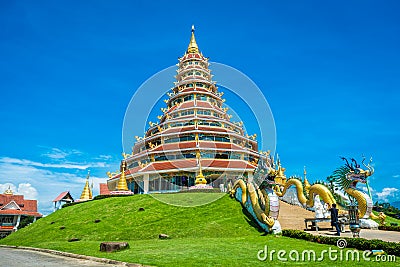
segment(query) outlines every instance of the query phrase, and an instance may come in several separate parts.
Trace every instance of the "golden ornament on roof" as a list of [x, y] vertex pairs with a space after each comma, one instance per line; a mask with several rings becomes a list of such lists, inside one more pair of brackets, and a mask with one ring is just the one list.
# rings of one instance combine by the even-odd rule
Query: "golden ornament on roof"
[[188, 53], [199, 53], [199, 50], [196, 42], [194, 33], [195, 31], [194, 25], [192, 25], [191, 36], [190, 42], [187, 50]]

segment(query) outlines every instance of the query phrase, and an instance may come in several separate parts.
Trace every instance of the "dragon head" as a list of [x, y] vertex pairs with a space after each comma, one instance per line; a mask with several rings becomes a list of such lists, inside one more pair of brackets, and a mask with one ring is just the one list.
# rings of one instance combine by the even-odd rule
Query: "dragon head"
[[260, 156], [260, 159], [258, 163], [258, 165], [254, 173], [254, 179], [259, 186], [260, 189], [266, 188], [270, 188], [276, 185], [275, 179], [276, 173], [275, 169], [271, 166], [270, 162], [268, 162], [268, 159], [262, 159]]
[[345, 165], [340, 168], [335, 170], [332, 177], [336, 184], [345, 189], [350, 187], [355, 188], [359, 182], [364, 184], [367, 182], [367, 178], [373, 174], [374, 170], [370, 164], [372, 161], [372, 157], [369, 162], [367, 166], [364, 162], [366, 157], [363, 157], [362, 163], [366, 169], [362, 169], [361, 167], [354, 158], [351, 158], [349, 163], [349, 160], [343, 157], [340, 158], [345, 161]]
[[363, 174], [359, 173], [355, 173], [350, 171], [346, 174], [346, 178], [350, 183], [350, 187], [354, 187], [355, 188], [358, 182], [366, 184], [366, 179], [367, 177]]

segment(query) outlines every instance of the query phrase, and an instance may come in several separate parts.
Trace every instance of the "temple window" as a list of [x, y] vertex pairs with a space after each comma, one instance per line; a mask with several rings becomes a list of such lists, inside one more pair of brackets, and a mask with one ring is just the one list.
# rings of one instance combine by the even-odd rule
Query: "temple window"
[[186, 110], [188, 111], [183, 111], [181, 112], [181, 116], [185, 116], [189, 115], [194, 114], [194, 111], [192, 110]]
[[240, 145], [242, 141], [238, 139], [234, 138], [233, 140], [233, 144], [234, 143], [238, 145]]
[[215, 156], [216, 159], [229, 159], [230, 155], [230, 152], [223, 152], [221, 153], [217, 153]]
[[230, 138], [229, 137], [221, 136], [216, 136], [200, 134], [199, 136], [199, 140], [203, 141], [207, 141], [224, 142], [228, 142], [228, 143], [230, 142]]
[[217, 127], [222, 127], [222, 124], [220, 122], [216, 122], [210, 121], [212, 122], [206, 121], [204, 121], [200, 120], [199, 122], [198, 120], [198, 125], [208, 126]]
[[241, 130], [237, 128], [234, 128], [234, 131], [240, 134], [241, 134]]
[[202, 94], [198, 94], [197, 96], [196, 94], [196, 99], [199, 100], [203, 101], [207, 101], [208, 97], [207, 96]]
[[241, 159], [241, 154], [239, 153], [231, 153], [230, 158], [231, 159]]
[[211, 152], [202, 152], [201, 155], [202, 158], [215, 158], [215, 153]]
[[218, 142], [230, 142], [230, 138], [223, 136], [215, 136], [215, 141]]
[[214, 136], [205, 135], [203, 134], [199, 134], [199, 140], [206, 141], [214, 141]]
[[137, 167], [138, 166], [138, 162], [133, 162], [129, 164], [128, 165], [129, 170], [131, 168]]
[[155, 161], [163, 161], [167, 160], [167, 156], [163, 154], [155, 156]]
[[189, 101], [194, 99], [194, 97], [191, 93], [190, 95], [186, 95], [183, 100], [184, 101]]
[[165, 143], [172, 143], [179, 142], [180, 138], [179, 140], [179, 137], [165, 137], [164, 142]]
[[195, 135], [183, 135], [185, 136], [181, 136], [180, 139], [181, 142], [187, 141], [191, 141], [195, 140]]
[[207, 110], [198, 110], [197, 113], [199, 115], [211, 115], [211, 111]]
[[196, 158], [196, 157], [195, 153], [184, 153], [182, 154], [184, 158]]

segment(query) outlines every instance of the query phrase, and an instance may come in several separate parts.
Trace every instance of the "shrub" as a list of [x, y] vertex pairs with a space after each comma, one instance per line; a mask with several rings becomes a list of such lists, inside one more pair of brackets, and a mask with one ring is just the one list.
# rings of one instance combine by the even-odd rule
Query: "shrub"
[[318, 236], [310, 234], [300, 230], [292, 230], [284, 229], [282, 231], [282, 235], [287, 237], [305, 240], [313, 242], [317, 242], [323, 244], [336, 245], [337, 240], [341, 239], [345, 239], [347, 242], [347, 247], [362, 250], [383, 250], [388, 254], [393, 255], [400, 256], [400, 243], [390, 242], [375, 239], [373, 240], [369, 240], [361, 238], [346, 238], [336, 237], [322, 236], [318, 235]]
[[385, 225], [381, 225], [377, 228], [380, 230], [393, 231], [400, 231], [400, 226]]

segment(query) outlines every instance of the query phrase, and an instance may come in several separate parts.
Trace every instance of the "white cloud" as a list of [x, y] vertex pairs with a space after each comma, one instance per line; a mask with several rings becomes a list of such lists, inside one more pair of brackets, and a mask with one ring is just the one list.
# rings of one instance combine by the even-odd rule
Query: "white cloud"
[[57, 148], [50, 148], [44, 147], [50, 150], [43, 154], [42, 155], [52, 159], [57, 159], [55, 160], [61, 159], [65, 159], [70, 156], [73, 155], [80, 155], [83, 153], [80, 151], [75, 149], [69, 150], [64, 150]]
[[111, 155], [99, 155], [99, 157], [97, 158], [105, 160], [109, 160], [113, 158]]
[[7, 183], [3, 184], [0, 184], [0, 193], [2, 193], [9, 188], [13, 191], [14, 194], [19, 195], [24, 195], [24, 198], [27, 199], [37, 199], [38, 193], [36, 189], [31, 184], [27, 183], [20, 183], [17, 189], [17, 186], [11, 183]]
[[76, 163], [72, 162], [56, 163], [42, 163], [24, 159], [20, 159], [5, 157], [0, 157], [0, 162], [4, 163], [19, 164], [17, 165], [29, 166], [47, 168], [58, 168], [73, 169], [77, 169], [84, 170], [93, 167], [108, 167], [107, 163], [101, 162], [95, 162], [83, 164]]
[[107, 164], [100, 162], [95, 162], [83, 165], [73, 164], [67, 168], [60, 166], [62, 164], [50, 164], [15, 158], [4, 157], [0, 159], [0, 193], [2, 193], [10, 186], [13, 191], [23, 194], [28, 198], [37, 199], [39, 204], [39, 211], [46, 215], [54, 210], [52, 200], [58, 196], [58, 194], [64, 191], [70, 191], [74, 198], [79, 198], [85, 183], [86, 173], [85, 169], [93, 168], [91, 173], [96, 172], [104, 173], [104, 177], [96, 177], [95, 175], [90, 178], [94, 183], [94, 195], [99, 194], [99, 183], [103, 183], [107, 180], [105, 175]]
[[380, 201], [389, 201], [389, 198], [395, 196], [395, 193], [399, 191], [399, 189], [395, 188], [383, 188], [382, 192], [377, 192], [376, 195]]
[[29, 183], [20, 183], [18, 186], [18, 191], [17, 189], [18, 194], [24, 195], [26, 199], [37, 199], [38, 193], [36, 189]]
[[[363, 192], [368, 193], [368, 189], [366, 185], [362, 185], [358, 188], [361, 189]], [[375, 190], [370, 186], [369, 185], [369, 189], [371, 193], [371, 194], [375, 193]]]
[[5, 184], [0, 184], [0, 193], [3, 193], [9, 188], [14, 192], [18, 191], [17, 190], [15, 185], [11, 183], [3, 183]]
[[394, 178], [399, 178], [400, 176], [399, 174], [391, 176]]

